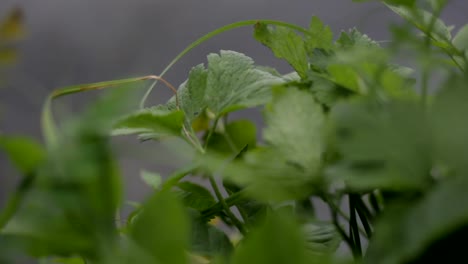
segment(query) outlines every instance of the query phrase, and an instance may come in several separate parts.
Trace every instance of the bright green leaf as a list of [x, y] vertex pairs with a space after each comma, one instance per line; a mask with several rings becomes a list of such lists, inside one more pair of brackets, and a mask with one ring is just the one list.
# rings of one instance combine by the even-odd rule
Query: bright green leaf
[[310, 23], [309, 30], [309, 34], [306, 35], [306, 46], [308, 50], [317, 49], [315, 48], [328, 50], [333, 48], [333, 33], [329, 26], [325, 26], [321, 20], [318, 17], [314, 16]]
[[257, 40], [272, 50], [276, 57], [284, 59], [296, 70], [301, 77], [305, 77], [308, 70], [308, 61], [306, 47], [303, 38], [294, 31], [288, 28], [280, 27], [272, 27], [262, 23], [257, 23], [255, 26], [255, 30], [254, 35]]
[[16, 137], [6, 136], [0, 135], [0, 146], [8, 155], [12, 162], [18, 169], [21, 173], [26, 175], [30, 173], [38, 167], [45, 159], [45, 152], [41, 145], [31, 139], [24, 137]]
[[240, 152], [244, 147], [248, 146], [249, 149], [256, 147], [256, 129], [255, 125], [251, 121], [245, 120], [237, 120], [227, 124], [224, 128], [223, 131], [215, 132], [210, 139], [208, 147], [209, 148], [215, 151], [227, 153], [232, 153], [236, 154]]

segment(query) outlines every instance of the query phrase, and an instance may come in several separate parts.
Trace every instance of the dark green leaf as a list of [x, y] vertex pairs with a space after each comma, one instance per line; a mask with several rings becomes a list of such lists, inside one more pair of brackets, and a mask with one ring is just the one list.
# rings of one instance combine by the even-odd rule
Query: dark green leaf
[[135, 219], [130, 232], [133, 240], [155, 258], [155, 263], [187, 264], [186, 250], [189, 244], [189, 225], [188, 218], [184, 211], [183, 207], [177, 199], [174, 194], [167, 191], [162, 191], [153, 195], [145, 205], [140, 215]]
[[427, 177], [430, 169], [430, 140], [424, 116], [419, 106], [420, 105], [396, 102], [380, 105], [370, 100], [360, 99], [336, 105], [331, 114], [335, 126], [336, 140], [336, 146], [344, 157], [338, 166], [329, 168], [328, 172], [332, 175], [345, 180], [349, 187], [360, 189], [388, 189], [401, 190], [405, 188], [414, 188], [418, 189], [426, 187], [428, 181]]
[[179, 182], [176, 186], [181, 190], [182, 190], [181, 194], [181, 198], [185, 206], [196, 209], [196, 210], [201, 211], [213, 206], [216, 202], [214, 198], [210, 192], [204, 187], [200, 185], [190, 182], [184, 181], [186, 182]]
[[225, 233], [214, 226], [206, 223], [197, 218], [192, 221], [192, 245], [191, 249], [196, 253], [213, 257], [218, 255], [229, 256], [233, 250], [233, 247], [229, 239]]
[[268, 215], [267, 219], [263, 222], [261, 226], [256, 229], [239, 245], [234, 254], [232, 262], [234, 264], [254, 263], [259, 264], [284, 263], [296, 263], [294, 264], [310, 263], [306, 249], [306, 244], [305, 239], [299, 227], [295, 221], [289, 217], [273, 213]]
[[[455, 206], [468, 199], [467, 191], [468, 185], [465, 175], [460, 175], [461, 177], [443, 182], [432, 190], [421, 200], [413, 204], [406, 203], [387, 211], [378, 224], [375, 229], [375, 235], [370, 242], [368, 252], [365, 263], [381, 263], [385, 264], [400, 263], [420, 263], [415, 261], [423, 254], [431, 254], [431, 252], [425, 252], [430, 245], [442, 239], [450, 234], [468, 226], [468, 209], [464, 206]], [[442, 255], [434, 254], [432, 260], [441, 260], [451, 262], [456, 261], [465, 261], [443, 252], [437, 252]], [[449, 245], [447, 252], [450, 252], [450, 247], [457, 247], [457, 245]], [[457, 252], [458, 256], [467, 257], [463, 253]], [[460, 241], [453, 241], [458, 244]]]

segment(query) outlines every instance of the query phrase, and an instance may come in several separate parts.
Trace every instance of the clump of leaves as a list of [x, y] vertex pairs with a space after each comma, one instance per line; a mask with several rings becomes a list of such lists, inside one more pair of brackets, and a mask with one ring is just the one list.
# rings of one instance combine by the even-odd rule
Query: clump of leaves
[[[438, 18], [446, 1], [384, 1], [389, 8], [404, 18], [407, 23], [392, 27], [393, 40], [383, 46], [354, 28], [337, 36], [315, 16], [306, 29], [280, 21], [261, 20], [242, 21], [213, 31], [190, 45], [159, 75], [68, 87], [54, 92], [46, 102], [42, 120], [46, 145], [42, 146], [26, 138], [1, 135], [0, 145], [24, 176], [0, 216], [0, 257], [3, 262], [14, 262], [20, 255], [36, 257], [43, 263], [393, 263], [423, 263], [427, 260], [465, 260], [461, 244], [454, 241], [465, 235], [468, 225], [468, 210], [457, 205], [467, 200], [467, 146], [464, 136], [468, 134], [467, 113], [467, 26], [462, 27], [452, 38], [451, 28]], [[173, 150], [192, 161], [164, 179], [158, 173], [144, 172], [141, 178], [155, 190], [147, 200], [136, 208], [125, 223], [116, 223], [114, 216], [121, 205], [120, 180], [109, 142], [109, 136], [135, 134], [142, 140], [155, 140], [184, 147]], [[162, 77], [173, 64], [197, 45], [220, 33], [242, 26], [253, 26], [255, 39], [270, 49], [276, 57], [286, 60], [295, 71], [282, 75], [271, 68], [256, 65], [249, 56], [233, 51], [223, 51], [208, 55], [207, 63], [195, 66], [188, 75], [188, 79], [176, 89]], [[53, 99], [67, 94], [116, 86], [120, 86], [76, 119], [66, 121], [59, 130], [52, 119], [51, 104]], [[230, 120], [228, 116], [231, 112], [263, 105], [265, 127], [261, 128], [262, 140], [258, 140], [256, 125], [247, 119]], [[157, 81], [163, 82], [176, 93], [167, 103], [144, 108], [146, 98]], [[154, 81], [137, 110], [130, 110], [135, 103], [131, 83], [146, 80]], [[330, 219], [321, 219], [315, 213], [315, 205], [319, 199], [330, 208]], [[395, 59], [401, 51], [411, 50], [411, 68], [398, 65]], [[345, 243], [352, 254], [348, 258], [335, 253], [341, 243]], [[210, 183], [208, 187], [189, 180], [195, 177], [203, 177]], [[447, 79], [438, 87], [434, 76]]]

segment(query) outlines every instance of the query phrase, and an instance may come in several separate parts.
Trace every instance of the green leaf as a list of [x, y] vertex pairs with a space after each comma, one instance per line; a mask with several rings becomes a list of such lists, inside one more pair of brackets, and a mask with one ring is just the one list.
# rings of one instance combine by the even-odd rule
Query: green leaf
[[263, 23], [257, 23], [255, 26], [254, 38], [272, 50], [276, 57], [284, 59], [295, 69], [302, 78], [305, 77], [308, 70], [308, 61], [306, 47], [303, 38], [294, 31], [288, 28], [280, 27], [273, 27]]
[[328, 169], [329, 174], [344, 180], [350, 188], [356, 188], [357, 190], [382, 189], [401, 190], [407, 188], [421, 189], [427, 187], [430, 167], [430, 139], [423, 112], [418, 104], [412, 104], [404, 102], [391, 102], [384, 104], [375, 102], [371, 99], [356, 100], [342, 103], [337, 105], [332, 109], [331, 116], [334, 128], [335, 144], [342, 156], [342, 160], [337, 166], [333, 166]]
[[[411, 23], [425, 34], [435, 39], [436, 41], [444, 43], [444, 42], [448, 42], [452, 39], [449, 27], [445, 25], [443, 21], [438, 18], [434, 18], [433, 14], [427, 11], [420, 9], [413, 9], [408, 7], [402, 6], [397, 6], [388, 4], [387, 6], [393, 11]], [[435, 19], [433, 24], [431, 28], [431, 21]]]
[[313, 16], [310, 23], [309, 30], [309, 34], [307, 34], [305, 39], [306, 41], [306, 46], [308, 50], [319, 49], [329, 50], [333, 48], [333, 33], [329, 26], [325, 26], [321, 20], [317, 16]]
[[[221, 51], [220, 54], [212, 54], [208, 55], [208, 69], [204, 69], [203, 65], [198, 65], [191, 70], [188, 80], [179, 87], [178, 93], [180, 101], [180, 106], [185, 113], [187, 122], [191, 124], [199, 114], [202, 114], [205, 109], [209, 109], [214, 115], [218, 117], [235, 110], [261, 105], [269, 101], [271, 97], [271, 87], [278, 84], [285, 82], [284, 78], [272, 74], [259, 68], [255, 67], [252, 59], [240, 53], [232, 51]], [[175, 99], [173, 96], [167, 105], [170, 109], [175, 107]]]
[[468, 24], [467, 24], [461, 28], [453, 39], [452, 42], [455, 47], [466, 57], [468, 57], [467, 55], [468, 53]]
[[412, 263], [427, 254], [431, 260], [440, 259], [444, 261], [453, 262], [466, 257], [462, 244], [459, 244], [459, 240], [445, 241], [445, 250], [442, 242], [438, 248], [429, 247], [467, 227], [468, 223], [468, 208], [464, 206], [455, 206], [468, 199], [466, 175], [460, 175], [461, 177], [441, 182], [423, 198], [415, 203], [409, 203], [405, 202], [386, 211], [375, 228], [375, 236], [371, 239], [365, 263], [381, 263], [385, 264], [400, 263]]
[[160, 174], [152, 172], [147, 172], [149, 171], [142, 170], [140, 174], [142, 180], [149, 186], [155, 189], [159, 188], [161, 185], [162, 181], [162, 177]]
[[180, 136], [184, 120], [184, 113], [181, 111], [170, 111], [159, 109], [145, 109], [124, 117], [117, 121], [112, 132], [113, 135], [119, 135], [138, 134], [146, 138], [160, 138], [166, 136], [173, 135]]
[[380, 46], [379, 44], [368, 37], [367, 35], [360, 32], [355, 28], [351, 28], [348, 32], [341, 32], [340, 36], [336, 43], [340, 48], [348, 49], [353, 47], [368, 48], [379, 48]]
[[340, 235], [333, 224], [325, 222], [314, 221], [314, 222], [307, 223], [302, 226], [302, 230], [305, 236], [306, 240], [306, 246], [310, 253], [319, 256], [328, 255], [334, 253], [338, 248], [342, 240]]
[[447, 166], [450, 171], [461, 173], [468, 173], [468, 163], [465, 161], [468, 154], [468, 143], [465, 139], [468, 132], [468, 124], [466, 121], [466, 116], [468, 113], [468, 106], [466, 103], [468, 99], [468, 93], [466, 89], [467, 77], [454, 75], [449, 77], [442, 87], [444, 87], [437, 95], [430, 113], [431, 119], [431, 128], [433, 132], [435, 141], [434, 152], [435, 158], [443, 166]]
[[174, 195], [168, 191], [164, 191], [154, 194], [145, 205], [141, 214], [136, 217], [130, 230], [130, 234], [134, 241], [154, 257], [156, 263], [162, 263], [187, 264], [186, 250], [189, 244], [189, 223], [183, 207]]
[[229, 239], [225, 233], [214, 226], [206, 223], [199, 218], [195, 218], [192, 222], [192, 235], [191, 250], [199, 254], [211, 256], [213, 257], [218, 255], [229, 256], [233, 250], [233, 246]]
[[218, 152], [238, 154], [243, 148], [247, 146], [251, 149], [256, 146], [256, 129], [255, 124], [248, 120], [237, 120], [227, 124], [224, 128], [223, 131], [215, 132], [210, 139], [208, 147], [210, 149]]
[[[189, 78], [183, 83], [180, 86], [177, 93], [178, 93], [180, 108], [184, 111], [186, 120], [188, 124], [192, 124], [192, 123], [197, 117], [202, 115], [207, 106], [205, 99], [205, 91], [207, 88], [207, 83], [208, 71], [204, 68], [203, 63], [192, 68], [189, 74]], [[169, 102], [168, 105], [170, 109], [175, 108], [176, 101], [174, 96]]]
[[239, 109], [261, 105], [269, 101], [271, 97], [271, 87], [283, 83], [283, 79], [272, 74], [256, 68], [252, 59], [242, 54], [231, 51], [221, 51], [220, 55], [211, 53], [208, 57], [208, 72], [206, 93], [204, 99], [209, 109], [217, 116]]
[[39, 144], [31, 139], [24, 137], [18, 137], [6, 136], [0, 135], [0, 146], [8, 155], [12, 162], [21, 173], [25, 175], [32, 172], [44, 161], [46, 156], [43, 147]]
[[294, 264], [310, 263], [306, 250], [306, 244], [305, 239], [299, 227], [293, 219], [285, 215], [281, 215], [271, 212], [261, 226], [253, 230], [238, 247], [235, 252], [232, 261], [233, 264], [255, 263], [258, 264], [285, 263], [296, 263]]
[[265, 140], [272, 146], [285, 158], [291, 163], [297, 165], [307, 173], [312, 174], [316, 173], [321, 165], [322, 154], [324, 150], [323, 142], [324, 134], [324, 125], [325, 119], [322, 107], [308, 91], [302, 90], [293, 87], [289, 88], [279, 87], [274, 90], [273, 101], [265, 107], [265, 121], [267, 126], [263, 132]]
[[214, 198], [210, 192], [204, 187], [200, 185], [190, 182], [186, 181], [184, 182], [179, 182], [176, 186], [182, 191], [180, 194], [183, 202], [185, 206], [196, 209], [196, 210], [201, 211], [213, 206], [216, 202]]

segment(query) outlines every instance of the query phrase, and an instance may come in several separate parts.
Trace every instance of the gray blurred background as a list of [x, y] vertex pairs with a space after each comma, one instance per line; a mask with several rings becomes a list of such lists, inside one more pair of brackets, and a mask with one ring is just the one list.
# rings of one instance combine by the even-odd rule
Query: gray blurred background
[[[65, 0], [0, 0], [0, 20], [12, 7], [19, 6], [24, 11], [27, 33], [26, 38], [18, 44], [20, 60], [8, 70], [6, 85], [0, 89], [0, 130], [4, 133], [16, 133], [28, 135], [41, 140], [39, 117], [41, 106], [47, 94], [54, 89], [63, 86], [153, 74], [157, 74], [183, 49], [191, 42], [208, 32], [226, 24], [245, 19], [274, 19], [307, 26], [312, 15], [318, 15], [338, 35], [339, 31], [355, 27], [375, 40], [387, 40], [389, 36], [388, 25], [400, 20], [382, 4], [371, 2], [359, 4], [348, 0], [230, 0]], [[279, 71], [285, 73], [291, 70], [288, 65], [274, 57], [269, 50], [253, 40], [251, 28], [243, 28], [223, 34], [198, 47], [186, 56], [164, 77], [177, 86], [186, 79], [190, 67], [206, 61], [206, 54], [224, 49], [242, 52], [255, 59], [258, 64], [277, 67]], [[141, 200], [149, 190], [139, 179], [139, 169], [168, 172], [172, 166], [165, 161], [173, 159], [162, 153], [158, 144], [154, 143], [139, 144], [135, 139], [116, 140], [116, 144], [132, 147], [125, 152], [119, 151], [126, 182], [126, 200]], [[468, 22], [468, 0], [452, 0], [443, 15], [448, 25], [461, 26]], [[0, 207], [19, 176], [11, 168], [4, 155], [0, 152]], [[85, 95], [71, 96], [58, 103], [56, 109], [69, 113], [78, 112], [81, 105], [94, 98], [100, 92], [91, 92]], [[153, 91], [148, 105], [165, 102], [172, 94], [161, 86]], [[143, 154], [132, 157], [137, 151]], [[253, 117], [258, 119], [258, 114]]]

